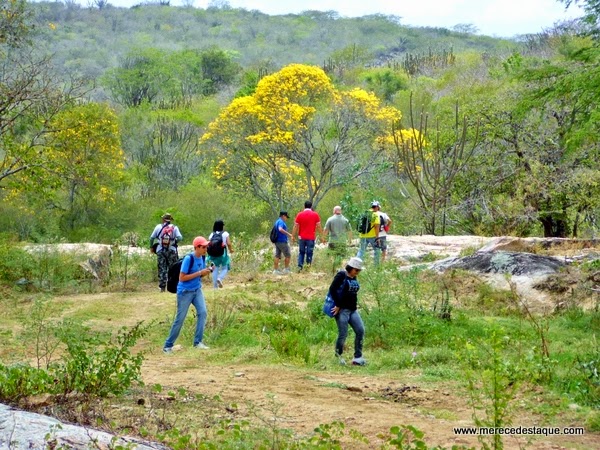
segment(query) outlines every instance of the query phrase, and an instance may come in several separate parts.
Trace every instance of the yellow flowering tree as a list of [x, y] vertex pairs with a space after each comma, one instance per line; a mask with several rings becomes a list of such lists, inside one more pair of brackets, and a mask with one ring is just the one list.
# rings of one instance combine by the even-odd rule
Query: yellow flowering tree
[[50, 126], [54, 131], [47, 139], [45, 151], [46, 157], [52, 162], [53, 168], [48, 176], [52, 178], [55, 186], [60, 187], [58, 191], [61, 202], [60, 207], [66, 211], [67, 225], [72, 230], [77, 222], [84, 222], [88, 219], [93, 219], [93, 213], [101, 206], [106, 206], [114, 202], [114, 192], [123, 179], [124, 157], [121, 147], [116, 115], [107, 105], [90, 103], [65, 110], [56, 116]]
[[270, 205], [274, 212], [285, 206], [309, 199], [316, 205], [330, 189], [376, 170], [384, 161], [382, 157], [385, 150], [378, 140], [392, 132], [392, 122], [400, 120], [400, 113], [396, 109], [383, 106], [375, 95], [359, 89], [344, 91], [336, 89], [324, 71], [317, 67], [294, 64], [260, 80], [253, 95], [234, 99], [209, 126], [202, 139], [203, 147], [215, 156], [214, 176], [224, 184], [253, 194]]

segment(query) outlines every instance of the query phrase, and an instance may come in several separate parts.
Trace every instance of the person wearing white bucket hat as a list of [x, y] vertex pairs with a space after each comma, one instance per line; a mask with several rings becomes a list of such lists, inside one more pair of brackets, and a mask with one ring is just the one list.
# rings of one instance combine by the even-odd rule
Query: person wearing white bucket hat
[[360, 288], [357, 278], [358, 274], [364, 269], [364, 264], [361, 258], [353, 257], [347, 263], [345, 269], [338, 272], [335, 276], [329, 288], [329, 294], [332, 298], [335, 305], [332, 311], [338, 328], [338, 336], [335, 345], [335, 354], [339, 359], [340, 363], [344, 365], [345, 361], [342, 356], [346, 339], [348, 334], [348, 324], [352, 328], [355, 334], [353, 365], [365, 365], [367, 361], [363, 358], [362, 351], [365, 331], [363, 322], [357, 308], [358, 292]]

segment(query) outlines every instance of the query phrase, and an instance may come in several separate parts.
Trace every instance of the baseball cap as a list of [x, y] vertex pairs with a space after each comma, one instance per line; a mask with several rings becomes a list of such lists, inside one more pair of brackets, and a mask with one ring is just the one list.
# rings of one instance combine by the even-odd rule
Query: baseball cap
[[380, 203], [378, 201], [374, 201], [371, 203], [371, 207], [380, 207]]
[[194, 248], [198, 247], [199, 246], [207, 246], [208, 244], [208, 242], [206, 238], [202, 236], [197, 236], [199, 237], [194, 238], [193, 243]]

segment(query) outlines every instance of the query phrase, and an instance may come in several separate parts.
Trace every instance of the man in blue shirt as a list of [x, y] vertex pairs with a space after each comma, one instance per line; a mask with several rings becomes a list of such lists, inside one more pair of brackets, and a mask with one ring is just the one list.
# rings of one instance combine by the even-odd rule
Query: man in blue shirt
[[205, 258], [208, 246], [208, 242], [203, 236], [198, 236], [193, 240], [194, 252], [185, 256], [182, 262], [177, 289], [177, 312], [168, 337], [165, 342], [163, 349], [164, 353], [172, 353], [175, 342], [179, 335], [189, 309], [190, 305], [194, 306], [196, 310], [197, 320], [193, 344], [194, 348], [204, 350], [210, 348], [203, 343], [203, 336], [205, 324], [207, 316], [207, 311], [204, 296], [201, 287], [201, 277], [211, 274], [214, 267], [206, 267]]
[[[289, 266], [291, 257], [291, 253], [290, 246], [288, 242], [288, 237], [291, 238], [292, 234], [287, 231], [287, 226], [285, 221], [289, 218], [287, 211], [281, 211], [278, 220], [274, 223], [278, 231], [277, 241], [275, 242], [274, 269], [273, 273], [276, 275], [290, 274]], [[282, 253], [284, 257], [284, 271], [279, 271], [279, 264]]]

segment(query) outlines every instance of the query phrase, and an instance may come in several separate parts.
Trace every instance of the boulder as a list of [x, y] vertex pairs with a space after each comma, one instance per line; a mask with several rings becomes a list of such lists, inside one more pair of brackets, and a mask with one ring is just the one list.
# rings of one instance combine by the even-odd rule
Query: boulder
[[166, 446], [160, 444], [131, 437], [123, 436], [117, 437], [109, 433], [85, 427], [67, 424], [53, 418], [38, 414], [14, 409], [4, 404], [0, 404], [0, 449], [10, 449], [14, 450], [29, 449], [63, 448], [88, 450], [92, 448], [97, 449], [124, 448], [134, 448], [138, 450], [168, 450]]
[[431, 269], [441, 271], [451, 269], [460, 269], [472, 271], [484, 274], [496, 274], [525, 275], [533, 277], [555, 273], [565, 266], [564, 262], [557, 258], [529, 253], [497, 251], [478, 251], [472, 255], [460, 258], [456, 257], [444, 259], [431, 265]]

